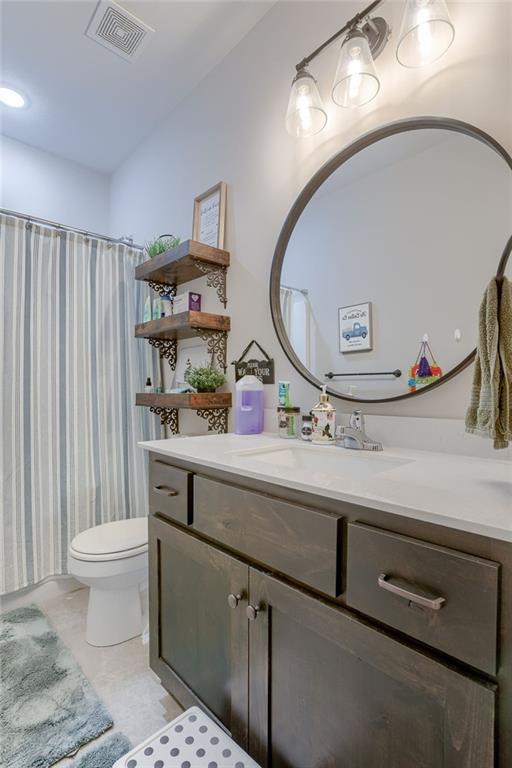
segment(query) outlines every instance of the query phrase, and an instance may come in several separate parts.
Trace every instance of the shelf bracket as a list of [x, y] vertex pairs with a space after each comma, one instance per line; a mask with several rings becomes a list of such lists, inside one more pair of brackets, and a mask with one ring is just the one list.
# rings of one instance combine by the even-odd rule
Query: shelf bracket
[[227, 433], [228, 429], [228, 408], [207, 408], [203, 409], [198, 409], [196, 412], [199, 417], [207, 420], [208, 427], [208, 431], [215, 431], [219, 433]]
[[177, 435], [179, 432], [179, 427], [178, 408], [166, 408], [155, 406], [150, 406], [150, 412], [155, 414], [160, 417], [161, 425], [169, 427], [172, 434]]
[[219, 299], [225, 308], [227, 304], [226, 277], [227, 268], [224, 266], [213, 266], [195, 258], [195, 264], [198, 270], [199, 271], [207, 276], [207, 286], [215, 288]]
[[214, 355], [219, 366], [226, 372], [227, 368], [227, 331], [223, 331], [202, 329], [196, 329], [196, 333], [201, 339], [207, 343], [208, 355]]
[[161, 358], [167, 360], [172, 371], [175, 371], [177, 360], [177, 340], [175, 339], [168, 340], [164, 339], [149, 338], [148, 340], [150, 345], [158, 349]]
[[161, 296], [169, 295], [174, 298], [177, 292], [177, 285], [174, 283], [163, 283], [152, 281], [148, 281], [151, 288]]

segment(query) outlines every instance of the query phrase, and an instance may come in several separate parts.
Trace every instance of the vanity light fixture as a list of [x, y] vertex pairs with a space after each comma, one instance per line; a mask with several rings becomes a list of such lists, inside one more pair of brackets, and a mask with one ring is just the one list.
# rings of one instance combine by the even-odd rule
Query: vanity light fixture
[[351, 108], [361, 106], [374, 99], [380, 88], [380, 82], [378, 78], [368, 39], [361, 29], [355, 28], [348, 34], [343, 43], [340, 51], [337, 68], [332, 91], [332, 99], [339, 106]]
[[27, 105], [27, 100], [20, 92], [13, 89], [4, 85], [0, 86], [0, 102], [6, 106], [13, 108], [22, 108]]
[[405, 67], [417, 67], [432, 63], [441, 58], [451, 45], [455, 36], [455, 32], [445, 0], [407, 0], [402, 20], [397, 51], [397, 59]]
[[[293, 79], [286, 117], [286, 127], [289, 134], [296, 137], [309, 137], [321, 131], [327, 123], [327, 114], [322, 102], [317, 82], [308, 69], [311, 62], [328, 46], [343, 36], [332, 92], [332, 99], [339, 107], [354, 108], [369, 103], [378, 93], [380, 85], [374, 61], [384, 49], [391, 35], [391, 29], [385, 19], [379, 16], [371, 17], [373, 13], [385, 0], [375, 0], [371, 4], [346, 23], [342, 28], [296, 65], [296, 75]], [[421, 66], [438, 60], [448, 49], [453, 41], [455, 33], [445, 0], [406, 0], [396, 54], [399, 63], [407, 67]]]
[[327, 114], [324, 108], [315, 78], [304, 67], [298, 71], [293, 81], [288, 106], [286, 120], [286, 126], [290, 135], [297, 137], [306, 137], [314, 135], [323, 129], [327, 122]]

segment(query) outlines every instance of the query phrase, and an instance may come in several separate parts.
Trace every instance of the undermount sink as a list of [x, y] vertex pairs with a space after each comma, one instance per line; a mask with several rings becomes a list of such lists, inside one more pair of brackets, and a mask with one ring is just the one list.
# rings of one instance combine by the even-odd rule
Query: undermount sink
[[309, 446], [298, 443], [292, 445], [274, 446], [257, 449], [250, 449], [231, 453], [235, 457], [264, 463], [273, 467], [278, 470], [290, 469], [302, 473], [320, 473], [337, 477], [341, 476], [362, 479], [374, 476], [404, 466], [413, 460], [392, 457], [365, 451], [352, 451], [332, 446]]

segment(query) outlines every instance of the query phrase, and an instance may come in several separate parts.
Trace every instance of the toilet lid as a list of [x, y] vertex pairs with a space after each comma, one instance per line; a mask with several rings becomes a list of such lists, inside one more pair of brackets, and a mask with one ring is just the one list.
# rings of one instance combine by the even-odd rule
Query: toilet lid
[[84, 531], [76, 536], [71, 543], [71, 547], [75, 552], [86, 555], [112, 555], [131, 551], [146, 545], [148, 540], [147, 518], [134, 518], [102, 524]]

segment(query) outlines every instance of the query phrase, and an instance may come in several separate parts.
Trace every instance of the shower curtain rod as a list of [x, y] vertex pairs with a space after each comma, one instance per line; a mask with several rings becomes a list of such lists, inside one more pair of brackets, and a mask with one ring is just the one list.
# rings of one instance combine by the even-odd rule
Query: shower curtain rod
[[287, 290], [298, 292], [304, 295], [304, 296], [308, 296], [308, 292], [309, 293], [308, 289], [298, 288], [291, 286], [283, 284], [281, 284], [280, 287]]
[[143, 246], [136, 244], [129, 238], [120, 238], [116, 239], [105, 235], [102, 235], [79, 228], [72, 227], [45, 219], [2, 208], [0, 208], [0, 213], [22, 219], [28, 222], [37, 223], [59, 230], [74, 232], [89, 237], [102, 240], [116, 244], [126, 245], [134, 249], [143, 250]]

